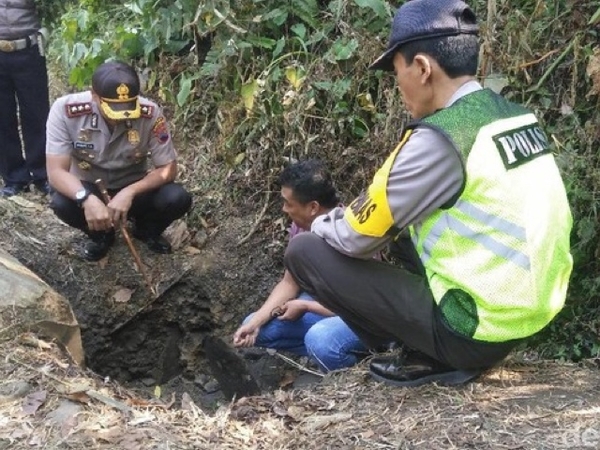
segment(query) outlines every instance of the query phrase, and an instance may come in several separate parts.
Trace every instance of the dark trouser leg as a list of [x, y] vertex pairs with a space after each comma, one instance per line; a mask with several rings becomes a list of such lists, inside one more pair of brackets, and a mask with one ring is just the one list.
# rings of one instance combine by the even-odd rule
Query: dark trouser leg
[[47, 180], [45, 151], [46, 141], [46, 122], [49, 110], [48, 78], [46, 68], [46, 59], [39, 54], [38, 46], [16, 52], [21, 62], [14, 67], [14, 81], [16, 89], [25, 154], [25, 162], [28, 171], [31, 175], [32, 181], [38, 182]]
[[[113, 243], [115, 238], [115, 230], [111, 229], [107, 231], [90, 231], [87, 226], [83, 209], [80, 208], [75, 201], [63, 195], [58, 192], [54, 191], [51, 198], [50, 207], [54, 212], [58, 218], [70, 226], [78, 229], [86, 233], [91, 240], [81, 250], [80, 257], [89, 261], [96, 261], [104, 257]], [[101, 199], [99, 189], [92, 183], [86, 182], [82, 182], [83, 185]]]
[[379, 261], [351, 258], [339, 253], [314, 234], [304, 232], [291, 240], [285, 255], [285, 265], [303, 290], [314, 296], [318, 301], [338, 314], [368, 347], [376, 347], [398, 338], [408, 345], [431, 355], [435, 355], [435, 348], [433, 336], [433, 314], [434, 300], [425, 279], [400, 268]]
[[400, 268], [382, 262], [351, 258], [337, 252], [318, 236], [310, 233], [304, 233], [291, 240], [285, 255], [285, 265], [302, 289], [340, 316], [368, 347], [375, 347], [395, 339], [440, 361], [457, 368], [481, 368], [491, 366], [503, 359], [513, 347], [514, 343], [489, 344], [476, 342], [457, 335], [446, 328], [439, 317], [434, 299], [425, 278]]
[[30, 177], [26, 168], [24, 159], [22, 155], [21, 141], [18, 130], [18, 123], [16, 97], [16, 88], [13, 75], [17, 61], [15, 58], [15, 53], [10, 53], [0, 52], [0, 174], [4, 180], [5, 184], [20, 185], [26, 184], [30, 181]]
[[129, 212], [129, 217], [135, 219], [136, 231], [142, 235], [151, 236], [159, 236], [172, 222], [181, 217], [190, 210], [192, 200], [190, 195], [180, 184], [174, 183], [169, 183], [153, 191], [147, 192], [137, 196], [133, 201], [132, 206]]

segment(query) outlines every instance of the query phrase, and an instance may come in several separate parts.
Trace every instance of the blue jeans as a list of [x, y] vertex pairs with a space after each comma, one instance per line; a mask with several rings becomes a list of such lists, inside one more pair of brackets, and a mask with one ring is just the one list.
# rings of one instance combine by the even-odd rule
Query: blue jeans
[[[358, 357], [354, 352], [363, 352], [367, 350], [353, 331], [337, 316], [330, 317], [308, 312], [295, 321], [273, 319], [261, 327], [255, 343], [256, 346], [288, 351], [301, 356], [308, 356], [325, 372], [352, 366], [358, 362]], [[310, 295], [303, 293], [298, 298], [314, 301]], [[245, 319], [244, 324], [249, 321], [252, 314]]]

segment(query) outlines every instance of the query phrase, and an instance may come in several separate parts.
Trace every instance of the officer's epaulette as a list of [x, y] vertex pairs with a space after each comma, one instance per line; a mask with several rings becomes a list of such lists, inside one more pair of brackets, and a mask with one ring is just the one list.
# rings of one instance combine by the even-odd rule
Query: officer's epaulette
[[72, 103], [66, 104], [66, 113], [69, 118], [77, 117], [89, 114], [93, 112], [92, 106], [91, 102], [83, 102], [79, 103]]
[[154, 110], [154, 106], [152, 105], [146, 104], [142, 104], [140, 105], [141, 111], [141, 117], [148, 118], [152, 118], [153, 116]]

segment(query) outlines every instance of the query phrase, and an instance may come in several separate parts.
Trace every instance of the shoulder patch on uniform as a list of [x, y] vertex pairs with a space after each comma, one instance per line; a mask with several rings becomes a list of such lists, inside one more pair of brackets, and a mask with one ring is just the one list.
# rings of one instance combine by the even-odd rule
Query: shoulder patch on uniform
[[140, 107], [141, 113], [141, 117], [150, 118], [153, 116], [154, 110], [154, 106], [147, 104], [141, 104]]
[[66, 104], [66, 110], [67, 116], [71, 118], [86, 115], [92, 113], [92, 106], [91, 102], [84, 102], [80, 103], [72, 103]]
[[169, 133], [167, 125], [164, 117], [160, 115], [156, 120], [154, 125], [152, 131], [154, 135], [160, 143], [165, 144], [169, 139]]

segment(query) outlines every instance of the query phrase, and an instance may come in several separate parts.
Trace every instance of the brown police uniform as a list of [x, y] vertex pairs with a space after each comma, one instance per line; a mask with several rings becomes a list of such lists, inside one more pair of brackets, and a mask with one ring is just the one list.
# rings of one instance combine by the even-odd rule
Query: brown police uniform
[[140, 97], [141, 118], [116, 123], [112, 132], [98, 110], [96, 103], [92, 101], [91, 91], [78, 93], [67, 95], [58, 99], [51, 108], [47, 125], [47, 142], [46, 153], [56, 155], [68, 155], [72, 157], [71, 172], [84, 181], [94, 182], [98, 179], [103, 179], [109, 189], [120, 189], [141, 179], [147, 174], [150, 166], [163, 166], [175, 160], [176, 156], [166, 121], [159, 107], [150, 100]]
[[[52, 105], [47, 124], [47, 138], [46, 155], [67, 155], [71, 157], [70, 171], [80, 179], [84, 187], [101, 198], [98, 188], [94, 183], [101, 178], [107, 186], [109, 195], [113, 196], [121, 189], [145, 177], [152, 168], [166, 165], [176, 160], [176, 154], [165, 118], [157, 104], [143, 97], [139, 97], [141, 116], [136, 119], [117, 121], [112, 131], [101, 114], [97, 103], [93, 101], [91, 90], [61, 97]], [[134, 236], [144, 239], [157, 237], [175, 220], [183, 216], [191, 208], [191, 196], [179, 183], [168, 183], [155, 190], [136, 195], [127, 216], [135, 222]], [[54, 192], [50, 206], [58, 217], [67, 224], [83, 231], [94, 240], [111, 239], [113, 232], [101, 233], [88, 230], [83, 209], [72, 199], [58, 192]]]

